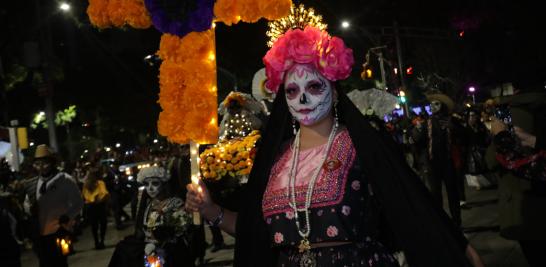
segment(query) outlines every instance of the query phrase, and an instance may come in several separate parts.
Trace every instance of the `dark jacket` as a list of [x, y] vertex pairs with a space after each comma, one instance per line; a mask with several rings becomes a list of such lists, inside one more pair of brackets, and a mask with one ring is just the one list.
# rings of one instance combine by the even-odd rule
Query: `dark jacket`
[[[510, 171], [502, 168], [496, 159], [497, 153], [495, 145], [491, 144], [488, 148], [486, 158], [489, 167], [496, 170], [500, 175], [498, 192], [499, 194], [499, 221], [501, 229], [500, 235], [505, 238], [515, 240], [546, 240], [546, 194], [543, 192], [546, 187], [546, 183], [542, 181], [534, 181], [520, 178]], [[542, 93], [529, 93], [501, 98], [499, 103], [510, 103], [513, 124], [521, 128], [527, 132], [537, 136], [537, 144], [540, 148], [544, 139], [544, 124], [546, 120], [545, 112], [546, 100], [546, 94]]]

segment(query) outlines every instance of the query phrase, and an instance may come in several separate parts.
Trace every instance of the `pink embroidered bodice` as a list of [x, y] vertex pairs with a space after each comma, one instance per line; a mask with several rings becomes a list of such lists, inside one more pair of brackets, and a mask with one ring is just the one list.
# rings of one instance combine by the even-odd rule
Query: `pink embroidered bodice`
[[[313, 193], [311, 202], [310, 215], [311, 232], [309, 238], [312, 243], [328, 241], [362, 241], [372, 234], [374, 227], [367, 227], [368, 219], [367, 204], [370, 200], [367, 183], [363, 184], [362, 174], [356, 159], [356, 152], [348, 132], [345, 128], [335, 138], [325, 163], [321, 168]], [[266, 189], [263, 197], [262, 206], [264, 217], [270, 231], [273, 246], [292, 246], [299, 243], [300, 237], [297, 232], [293, 210], [289, 205], [290, 198], [288, 188], [289, 174], [291, 165], [292, 149], [288, 144], [272, 168]], [[321, 160], [327, 145], [300, 151], [296, 180], [296, 201], [299, 207], [303, 207], [308, 183]], [[304, 212], [299, 212], [300, 225], [305, 225]]]

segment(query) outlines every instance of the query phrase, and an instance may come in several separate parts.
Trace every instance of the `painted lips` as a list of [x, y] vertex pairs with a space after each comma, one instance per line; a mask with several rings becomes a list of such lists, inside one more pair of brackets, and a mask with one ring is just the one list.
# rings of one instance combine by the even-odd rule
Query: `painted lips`
[[297, 111], [299, 112], [298, 113], [304, 114], [308, 114], [314, 111], [316, 109], [301, 109]]

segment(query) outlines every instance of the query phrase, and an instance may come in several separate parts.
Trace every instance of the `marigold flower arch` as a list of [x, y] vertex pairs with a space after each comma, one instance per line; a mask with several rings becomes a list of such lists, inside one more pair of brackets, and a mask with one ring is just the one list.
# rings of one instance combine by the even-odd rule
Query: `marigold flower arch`
[[[181, 38], [175, 35], [167, 34], [162, 34], [158, 55], [163, 60], [160, 68], [159, 81], [160, 88], [159, 103], [163, 111], [159, 114], [158, 125], [158, 130], [160, 134], [167, 137], [170, 141], [182, 144], [193, 142], [200, 144], [208, 144], [217, 143], [218, 136], [216, 62], [214, 23], [212, 23], [211, 29], [201, 32], [192, 32]], [[91, 23], [96, 27], [101, 28], [130, 26], [134, 28], [144, 29], [151, 26], [151, 18], [144, 4], [144, 0], [89, 0], [89, 6], [87, 10]], [[292, 0], [217, 0], [214, 6], [215, 21], [230, 25], [235, 24], [241, 21], [251, 23], [257, 22], [262, 17], [272, 21], [289, 15], [292, 4]]]

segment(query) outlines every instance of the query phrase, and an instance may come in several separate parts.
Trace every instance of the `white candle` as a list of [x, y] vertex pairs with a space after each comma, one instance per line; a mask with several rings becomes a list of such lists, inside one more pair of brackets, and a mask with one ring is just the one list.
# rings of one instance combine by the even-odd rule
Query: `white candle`
[[[191, 172], [191, 180], [194, 187], [197, 187], [198, 192], [202, 193], [202, 189], [199, 185], [199, 176], [200, 178], [199, 170], [199, 157], [198, 152], [199, 144], [196, 143], [192, 141], [190, 141], [190, 150]], [[199, 212], [193, 212], [193, 221], [194, 225], [199, 225], [203, 222], [201, 222], [201, 217]]]

